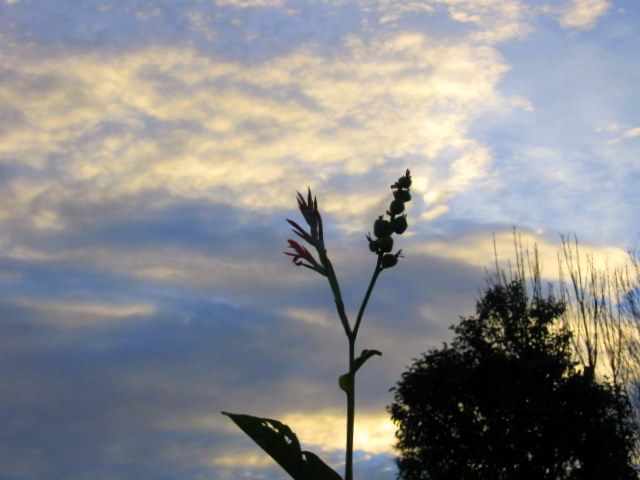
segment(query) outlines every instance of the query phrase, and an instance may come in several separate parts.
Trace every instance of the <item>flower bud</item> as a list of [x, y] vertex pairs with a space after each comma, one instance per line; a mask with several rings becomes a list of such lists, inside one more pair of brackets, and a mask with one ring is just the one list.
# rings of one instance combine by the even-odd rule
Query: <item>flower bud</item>
[[399, 214], [403, 212], [405, 208], [404, 203], [403, 201], [396, 199], [394, 199], [391, 203], [389, 209], [391, 213], [391, 214], [395, 215]]
[[390, 222], [386, 220], [385, 221], [381, 215], [374, 223], [374, 235], [378, 238], [387, 237], [391, 235], [393, 231], [393, 228]]
[[393, 228], [395, 233], [400, 235], [401, 234], [407, 229], [408, 225], [406, 217], [406, 215], [401, 215], [403, 216], [396, 217], [393, 222]]

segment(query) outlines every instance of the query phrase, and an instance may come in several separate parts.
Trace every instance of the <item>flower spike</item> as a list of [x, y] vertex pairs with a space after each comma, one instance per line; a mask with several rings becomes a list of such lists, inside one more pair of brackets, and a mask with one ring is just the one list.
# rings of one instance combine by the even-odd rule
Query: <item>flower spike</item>
[[293, 227], [292, 231], [299, 236], [304, 240], [311, 244], [315, 243], [314, 242], [312, 237], [301, 227], [297, 223], [290, 219], [286, 219], [289, 224]]
[[322, 220], [318, 208], [317, 197], [313, 197], [309, 187], [306, 198], [299, 192], [297, 192], [297, 199], [299, 208], [306, 222], [310, 228], [310, 232], [305, 232], [297, 223], [287, 220], [294, 228], [294, 232], [310, 244], [317, 248], [324, 248], [323, 229]]

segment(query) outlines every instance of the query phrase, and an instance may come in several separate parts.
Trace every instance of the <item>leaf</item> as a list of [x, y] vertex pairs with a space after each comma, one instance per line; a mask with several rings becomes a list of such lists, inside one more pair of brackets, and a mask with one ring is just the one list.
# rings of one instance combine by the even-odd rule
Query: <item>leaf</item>
[[354, 372], [358, 370], [368, 359], [375, 355], [382, 356], [382, 355], [381, 351], [377, 350], [370, 350], [366, 349], [362, 351], [360, 356], [354, 361]]
[[294, 480], [342, 480], [339, 474], [329, 467], [316, 455], [310, 452], [302, 451], [297, 437], [288, 426], [276, 420], [226, 412], [221, 413], [227, 416], [242, 430], [250, 437], [286, 471]]
[[303, 454], [306, 460], [308, 480], [342, 480], [342, 477], [336, 472], [328, 466], [314, 453], [307, 451], [302, 451]]
[[[375, 355], [381, 356], [383, 354], [377, 350], [372, 350], [364, 349], [358, 358], [354, 360], [354, 373], [370, 358]], [[349, 371], [339, 377], [339, 388], [346, 392], [350, 391], [353, 387], [353, 376]]]

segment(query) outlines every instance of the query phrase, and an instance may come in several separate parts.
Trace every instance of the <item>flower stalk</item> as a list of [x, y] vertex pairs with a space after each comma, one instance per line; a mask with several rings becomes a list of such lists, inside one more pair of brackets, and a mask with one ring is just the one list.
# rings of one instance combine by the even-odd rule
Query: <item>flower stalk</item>
[[317, 198], [313, 197], [309, 188], [306, 198], [298, 192], [297, 198], [299, 208], [309, 228], [307, 231], [291, 219], [286, 220], [292, 227], [292, 231], [315, 249], [319, 260], [317, 261], [307, 249], [296, 241], [288, 240], [289, 246], [294, 252], [283, 252], [292, 257], [293, 263], [313, 270], [327, 278], [334, 298], [338, 315], [348, 341], [348, 372], [339, 378], [339, 387], [345, 391], [347, 399], [346, 451], [344, 480], [353, 480], [353, 447], [355, 416], [355, 373], [369, 357], [382, 354], [376, 350], [364, 350], [359, 358], [355, 357], [356, 340], [368, 302], [377, 280], [382, 271], [396, 265], [401, 257], [401, 250], [391, 254], [393, 247], [393, 234], [401, 235], [407, 228], [406, 214], [400, 215], [405, 209], [405, 203], [411, 200], [410, 190], [411, 178], [409, 170], [391, 187], [394, 198], [386, 213], [388, 220], [382, 215], [374, 222], [373, 229], [375, 239], [367, 235], [369, 250], [377, 255], [373, 273], [356, 317], [355, 323], [352, 327], [347, 316], [338, 280], [325, 248], [322, 219], [318, 209]]

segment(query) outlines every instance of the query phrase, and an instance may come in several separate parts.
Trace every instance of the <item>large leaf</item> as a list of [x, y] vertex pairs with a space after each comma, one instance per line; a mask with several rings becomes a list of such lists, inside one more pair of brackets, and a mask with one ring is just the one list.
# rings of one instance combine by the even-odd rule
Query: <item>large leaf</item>
[[307, 451], [302, 451], [303, 455], [305, 459], [307, 475], [303, 478], [310, 480], [342, 480], [342, 477], [336, 472], [328, 466], [314, 453]]
[[286, 471], [294, 480], [342, 480], [339, 474], [329, 467], [316, 455], [307, 451], [302, 451], [297, 437], [288, 426], [276, 420], [226, 412], [221, 412], [227, 416], [242, 430], [250, 437]]

